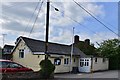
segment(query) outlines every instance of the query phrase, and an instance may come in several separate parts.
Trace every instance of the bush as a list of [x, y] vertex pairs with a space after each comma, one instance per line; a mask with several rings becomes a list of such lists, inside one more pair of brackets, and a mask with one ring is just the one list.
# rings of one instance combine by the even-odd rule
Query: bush
[[51, 78], [49, 77], [53, 74], [51, 73], [54, 73], [55, 67], [49, 59], [45, 59], [47, 60], [42, 60], [39, 65], [40, 65], [41, 68], [40, 73], [41, 77], [42, 75], [42, 78]]
[[120, 70], [120, 64], [119, 59], [119, 55], [116, 55], [109, 58], [109, 69], [112, 70]]

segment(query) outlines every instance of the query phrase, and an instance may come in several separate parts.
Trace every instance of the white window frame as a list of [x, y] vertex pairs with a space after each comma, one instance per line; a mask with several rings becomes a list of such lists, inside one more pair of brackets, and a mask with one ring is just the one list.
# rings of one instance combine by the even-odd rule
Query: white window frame
[[[19, 58], [25, 58], [25, 50], [24, 49], [20, 49], [19, 52]], [[23, 56], [22, 57], [22, 55], [23, 55]]]
[[69, 58], [65, 58], [64, 60], [64, 64], [67, 65], [69, 64]]
[[57, 65], [61, 65], [61, 59], [59, 58], [55, 58], [54, 60], [54, 64]]

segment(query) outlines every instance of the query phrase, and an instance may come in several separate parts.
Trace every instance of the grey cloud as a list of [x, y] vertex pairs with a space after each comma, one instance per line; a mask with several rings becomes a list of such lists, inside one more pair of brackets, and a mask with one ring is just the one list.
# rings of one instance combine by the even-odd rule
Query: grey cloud
[[[57, 8], [59, 8], [59, 10], [64, 12], [64, 14], [62, 14], [58, 12], [57, 12], [52, 8], [51, 7], [50, 24], [51, 33], [50, 35], [52, 39], [50, 39], [54, 41], [65, 42], [69, 42], [70, 40], [71, 33], [70, 30], [72, 29], [73, 25], [77, 24], [76, 23], [64, 16], [66, 16], [66, 15], [80, 22], [83, 20], [83, 22], [86, 16], [88, 19], [88, 16], [83, 14], [85, 13], [83, 12], [77, 7], [72, 3], [73, 4], [65, 3], [53, 3], [53, 5]], [[18, 31], [18, 34], [22, 34], [19, 32], [22, 32], [26, 29], [24, 28], [28, 25], [24, 25], [27, 24], [34, 10], [37, 3], [32, 3], [26, 2], [28, 3], [22, 2], [24, 3], [10, 3], [10, 7], [9, 5], [3, 5], [3, 9], [2, 7], [3, 13], [2, 12], [3, 16], [4, 19], [10, 21], [3, 24], [3, 29], [10, 30], [14, 32], [14, 31]], [[35, 37], [39, 36], [38, 33], [40, 33], [40, 36], [43, 36], [45, 31], [45, 27], [44, 29], [45, 23], [45, 7], [46, 9], [45, 5], [43, 6], [42, 7], [42, 11], [41, 11], [38, 19], [34, 28], [32, 36]], [[37, 11], [36, 14], [35, 13], [34, 17], [30, 23], [31, 25], [28, 26], [26, 32], [29, 34], [30, 31], [36, 15], [37, 15]], [[69, 31], [68, 33], [65, 31]], [[94, 4], [93, 7], [94, 9]], [[25, 24], [24, 22], [25, 20]], [[66, 37], [67, 35], [67, 39]]]
[[19, 23], [15, 22], [9, 22], [11, 23], [7, 23], [2, 25], [3, 26], [3, 30], [4, 29], [15, 31], [21, 31], [19, 32], [24, 31], [24, 26]]
[[[17, 6], [11, 7], [4, 5], [2, 7], [2, 14], [6, 16], [9, 16], [17, 18], [25, 19], [29, 19], [31, 16], [33, 12], [32, 12], [26, 9], [29, 8], [34, 11], [35, 8], [37, 3], [25, 3], [27, 4], [21, 3], [11, 3]], [[37, 14], [33, 15], [36, 16], [36, 15]], [[24, 5], [23, 6], [23, 4], [24, 4]]]

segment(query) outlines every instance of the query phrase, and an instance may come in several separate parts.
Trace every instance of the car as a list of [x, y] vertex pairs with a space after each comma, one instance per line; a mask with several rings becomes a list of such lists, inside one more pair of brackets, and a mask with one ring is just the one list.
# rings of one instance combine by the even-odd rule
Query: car
[[4, 73], [17, 72], [27, 72], [34, 71], [32, 69], [25, 67], [22, 65], [18, 63], [14, 62], [10, 60], [6, 60], [0, 59], [0, 73]]

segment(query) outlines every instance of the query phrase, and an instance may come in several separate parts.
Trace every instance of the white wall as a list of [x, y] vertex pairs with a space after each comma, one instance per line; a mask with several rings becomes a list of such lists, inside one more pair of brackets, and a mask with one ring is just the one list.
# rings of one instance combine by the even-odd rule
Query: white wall
[[[60, 73], [69, 72], [71, 70], [70, 67], [70, 57], [68, 56], [61, 55], [65, 57], [60, 58], [61, 60], [61, 64], [59, 65], [55, 65], [55, 67], [56, 67], [54, 72], [56, 73]], [[69, 64], [64, 64], [64, 60], [65, 58], [69, 58]], [[54, 65], [54, 59], [56, 58], [49, 58], [52, 62]], [[57, 54], [56, 56], [58, 56]]]
[[104, 63], [103, 60], [103, 58], [97, 58], [97, 62], [95, 62], [95, 58], [93, 58], [93, 66], [92, 70], [94, 71], [103, 70], [108, 70], [108, 68], [109, 62], [107, 61], [109, 61], [107, 57]]
[[[91, 72], [91, 58], [80, 58], [79, 61], [79, 71], [82, 72]], [[83, 62], [83, 66], [80, 65], [80, 62]], [[84, 65], [88, 62], [88, 66], [86, 65]], [[88, 60], [90, 61], [86, 61], [87, 60]], [[84, 61], [81, 61], [82, 60]]]
[[[79, 58], [84, 60], [84, 62], [83, 60], [84, 64], [82, 68], [80, 65], [80, 59], [79, 62], [79, 71], [82, 72], [91, 72], [91, 70], [94, 71], [104, 70], [108, 70], [109, 61], [108, 58], [105, 58], [105, 62], [103, 62], [103, 58], [98, 58], [97, 56], [97, 62], [95, 62], [95, 58], [94, 57], [92, 61], [91, 58], [81, 58]], [[85, 59], [88, 59], [89, 61], [89, 66], [85, 66], [85, 60]], [[92, 70], [91, 68], [92, 65]]]
[[[32, 51], [31, 53], [31, 50], [25, 45], [24, 41], [21, 41], [13, 53], [13, 61], [17, 62], [25, 66], [26, 67], [32, 68], [35, 72], [36, 71], [40, 70], [40, 68], [39, 64], [41, 61], [42, 60], [46, 57], [45, 56], [43, 53], [45, 52], [39, 52], [33, 54], [36, 54], [40, 54], [38, 55], [33, 55]], [[55, 73], [57, 73], [70, 72], [72, 69], [72, 67], [70, 67], [70, 56], [60, 55], [52, 55], [52, 56], [56, 57], [54, 56], [58, 57], [62, 56], [64, 57], [60, 58], [61, 60], [61, 64], [60, 65], [56, 65]], [[72, 64], [73, 62], [72, 66], [74, 67], [77, 67], [78, 65], [78, 58], [75, 57], [74, 56], [72, 62], [73, 60]], [[20, 49], [24, 49], [25, 53], [24, 58], [19, 58], [19, 51]], [[64, 60], [65, 58], [69, 58], [69, 64], [64, 64]], [[54, 65], [54, 59], [56, 58], [53, 58], [49, 57], [49, 58]], [[75, 62], [74, 63], [74, 58], [75, 58]]]
[[[45, 57], [45, 55], [33, 55], [33, 54], [30, 50], [25, 44], [22, 40], [20, 43], [13, 53], [13, 61], [17, 62], [23, 65], [23, 66], [31, 68], [35, 71], [36, 71], [40, 70], [40, 66], [39, 65], [40, 61], [44, 59]], [[24, 49], [25, 53], [24, 54], [24, 58], [19, 58], [19, 49]]]

